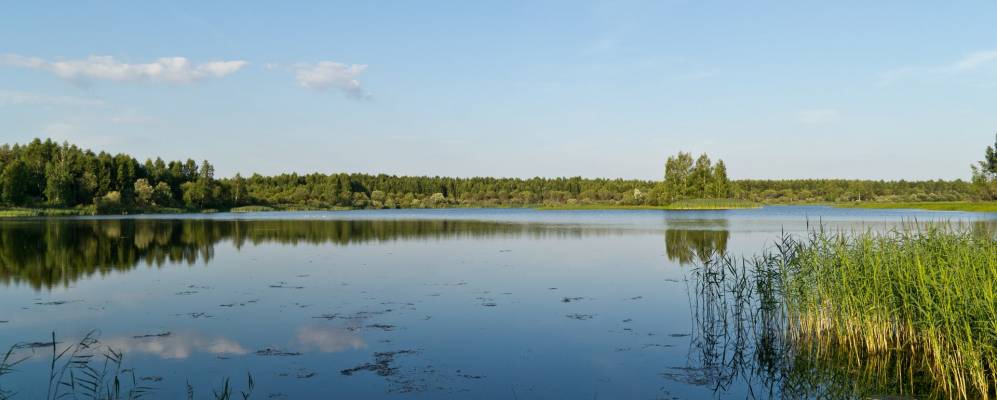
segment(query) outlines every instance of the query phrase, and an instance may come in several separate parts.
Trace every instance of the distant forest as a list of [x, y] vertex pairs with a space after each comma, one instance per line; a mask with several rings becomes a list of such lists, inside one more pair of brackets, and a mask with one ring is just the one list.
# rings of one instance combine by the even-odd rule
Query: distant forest
[[135, 210], [190, 210], [227, 209], [244, 206], [263, 206], [289, 209], [485, 207], [523, 207], [553, 205], [596, 204], [638, 206], [659, 206], [686, 199], [735, 199], [766, 203], [810, 203], [872, 201], [885, 202], [988, 200], [997, 198], [997, 158], [993, 147], [987, 149], [985, 160], [973, 168], [973, 181], [889, 181], [822, 179], [788, 180], [728, 180], [726, 166], [721, 159], [714, 164], [706, 154], [695, 159], [686, 152], [667, 158], [663, 180], [594, 179], [577, 177], [524, 179], [480, 177], [466, 178], [377, 175], [355, 173], [258, 175], [221, 178], [215, 177], [214, 166], [207, 161], [154, 159], [141, 162], [127, 154], [98, 153], [66, 143], [36, 139], [28, 144], [0, 145], [0, 202], [6, 207], [92, 208], [93, 212], [108, 213]]

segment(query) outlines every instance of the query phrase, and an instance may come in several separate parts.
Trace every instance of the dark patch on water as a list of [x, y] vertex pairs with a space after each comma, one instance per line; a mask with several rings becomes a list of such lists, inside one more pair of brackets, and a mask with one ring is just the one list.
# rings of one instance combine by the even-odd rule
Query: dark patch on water
[[193, 319], [211, 318], [215, 317], [204, 312], [189, 312], [191, 313], [179, 314], [175, 314], [175, 316], [187, 316]]
[[160, 376], [145, 376], [140, 378], [139, 379], [139, 380], [147, 382], [160, 382], [164, 379]]
[[673, 334], [669, 334], [669, 336], [675, 338], [686, 337], [691, 336], [690, 334], [686, 333], [671, 333]]
[[585, 299], [582, 297], [564, 297], [562, 300], [563, 303], [568, 303], [576, 301], [579, 301]]
[[595, 317], [594, 316], [593, 314], [581, 314], [577, 313], [575, 314], [567, 314], [566, 317], [570, 319], [579, 320], [589, 320]]
[[84, 301], [82, 300], [57, 300], [59, 301], [39, 302], [34, 303], [35, 305], [46, 306], [55, 306], [67, 304], [72, 303], [78, 303]]
[[461, 377], [467, 379], [476, 379], [474, 380], [480, 379], [482, 379], [486, 376], [481, 375], [477, 375], [469, 374], [463, 372], [459, 368], [456, 372], [458, 377]]
[[312, 318], [320, 319], [324, 319], [333, 320], [337, 319], [348, 320], [359, 320], [368, 318], [372, 316], [380, 315], [392, 312], [394, 309], [386, 309], [379, 311], [362, 311], [351, 314], [332, 313], [315, 316]]
[[275, 288], [294, 289], [304, 289], [304, 286], [295, 285], [291, 285], [286, 282], [281, 281], [277, 284], [272, 284], [268, 286], [271, 288]]
[[157, 338], [170, 337], [171, 333], [172, 332], [166, 331], [165, 332], [150, 334], [141, 335], [133, 336], [134, 339]]
[[267, 347], [257, 351], [254, 353], [259, 356], [278, 356], [282, 357], [287, 356], [299, 356], [303, 353], [298, 352], [294, 352], [284, 351], [277, 348], [271, 347]]
[[394, 325], [386, 324], [382, 324], [376, 323], [378, 324], [371, 324], [366, 326], [367, 328], [371, 328], [380, 329], [384, 331], [392, 331], [397, 327]]
[[393, 365], [396, 356], [401, 355], [405, 355], [416, 354], [417, 352], [413, 350], [399, 350], [401, 351], [378, 352], [374, 354], [374, 363], [367, 363], [354, 367], [341, 370], [341, 375], [350, 376], [357, 372], [366, 371], [373, 372], [380, 376], [386, 377], [395, 375], [399, 369]]
[[183, 291], [175, 293], [175, 295], [182, 296], [197, 294], [199, 292], [197, 291]]

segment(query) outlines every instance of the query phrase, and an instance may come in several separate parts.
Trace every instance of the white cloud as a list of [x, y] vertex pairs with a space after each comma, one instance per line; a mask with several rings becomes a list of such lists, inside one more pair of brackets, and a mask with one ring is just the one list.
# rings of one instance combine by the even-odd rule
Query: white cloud
[[352, 97], [363, 98], [367, 96], [356, 78], [367, 69], [367, 65], [354, 64], [349, 65], [331, 61], [324, 61], [314, 64], [299, 64], [294, 67], [297, 82], [301, 87], [318, 90], [330, 90], [335, 89], [340, 90]]
[[74, 97], [70, 96], [49, 95], [36, 93], [16, 91], [0, 90], [0, 106], [9, 105], [32, 105], [55, 106], [90, 107], [99, 107], [105, 104], [103, 100], [98, 99]]
[[0, 65], [4, 66], [24, 68], [47, 71], [62, 79], [79, 81], [88, 79], [118, 81], [148, 81], [178, 83], [185, 83], [214, 78], [221, 78], [236, 72], [249, 63], [241, 60], [223, 61], [214, 61], [196, 64], [184, 57], [170, 57], [160, 58], [153, 62], [135, 64], [121, 62], [110, 56], [91, 56], [85, 59], [50, 61], [35, 57], [28, 57], [14, 54], [0, 55]]
[[798, 121], [805, 124], [817, 125], [830, 123], [836, 121], [839, 117], [839, 112], [834, 109], [815, 109], [811, 110], [806, 110], [800, 111], [797, 115]]
[[882, 74], [879, 82], [883, 85], [888, 85], [904, 79], [916, 77], [950, 77], [974, 72], [991, 65], [997, 65], [997, 50], [981, 50], [966, 55], [960, 59], [948, 64], [924, 67], [913, 67], [911, 66], [893, 69]]
[[980, 51], [969, 54], [949, 68], [953, 70], [962, 72], [974, 70], [992, 62], [997, 61], [997, 50], [990, 50], [986, 51]]

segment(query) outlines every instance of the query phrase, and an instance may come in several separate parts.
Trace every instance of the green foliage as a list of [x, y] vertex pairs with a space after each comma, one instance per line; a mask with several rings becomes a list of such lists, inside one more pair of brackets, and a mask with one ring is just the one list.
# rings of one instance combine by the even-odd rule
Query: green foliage
[[94, 204], [96, 212], [100, 214], [104, 214], [119, 213], [123, 211], [122, 197], [120, 193], [121, 192], [113, 191], [94, 199]]
[[973, 177], [972, 181], [974, 185], [983, 199], [992, 200], [997, 200], [997, 135], [995, 135], [995, 144], [986, 148], [983, 160], [976, 165], [972, 166]]
[[[97, 205], [100, 212], [155, 212], [178, 207], [194, 210], [215, 209], [223, 210], [249, 205], [258, 205], [281, 209], [306, 209], [482, 207], [662, 207], [678, 201], [694, 199], [735, 199], [764, 204], [773, 203], [880, 201], [885, 202], [962, 201], [976, 199], [980, 192], [979, 187], [964, 181], [926, 181], [922, 182], [837, 180], [729, 180], [726, 166], [721, 159], [713, 163], [705, 153], [696, 159], [686, 152], [667, 159], [664, 181], [570, 177], [525, 179], [480, 177], [464, 178], [359, 174], [284, 174], [272, 176], [253, 175], [248, 177], [216, 178], [214, 166], [208, 162], [148, 160], [142, 163], [125, 154], [96, 153], [75, 146], [36, 139], [27, 145], [0, 145], [0, 197], [5, 207], [31, 207]], [[105, 195], [117, 191], [120, 200], [110, 202]]]
[[149, 184], [147, 180], [143, 178], [135, 181], [134, 188], [135, 198], [136, 204], [142, 207], [147, 207], [154, 204], [153, 198], [154, 192], [154, 188]]
[[918, 209], [940, 211], [990, 212], [997, 212], [997, 201], [984, 201], [980, 202], [874, 202], [846, 203], [838, 204], [839, 207], [856, 208], [900, 209]]
[[728, 198], [731, 191], [726, 167], [722, 160], [718, 160], [714, 167], [708, 155], [704, 153], [693, 164], [692, 157], [689, 153], [680, 152], [666, 161], [666, 172], [664, 182], [664, 197], [668, 203], [690, 198], [709, 199]]
[[3, 200], [5, 203], [19, 205], [25, 203], [29, 195], [30, 187], [30, 178], [28, 169], [26, 163], [19, 159], [15, 159], [5, 165], [2, 175]]
[[925, 372], [948, 396], [964, 398], [987, 398], [997, 387], [997, 297], [997, 243], [990, 232], [977, 232], [946, 227], [930, 227], [883, 234], [840, 235], [816, 232], [809, 239], [791, 242], [789, 255], [778, 262], [791, 330], [799, 340], [827, 349], [838, 348], [869, 357], [900, 351], [909, 364], [904, 370]]

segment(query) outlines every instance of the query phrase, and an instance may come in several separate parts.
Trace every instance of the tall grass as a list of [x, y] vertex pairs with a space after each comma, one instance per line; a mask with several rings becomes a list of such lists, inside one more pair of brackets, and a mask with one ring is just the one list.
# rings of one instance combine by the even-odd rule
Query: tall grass
[[901, 364], [896, 377], [908, 387], [915, 384], [910, 377], [925, 371], [944, 393], [964, 398], [992, 398], [997, 384], [997, 244], [991, 234], [946, 227], [913, 228], [884, 234], [866, 233], [857, 235], [835, 234], [819, 231], [783, 250], [778, 262], [790, 336], [797, 343], [810, 345], [813, 349], [846, 351], [858, 360], [879, 356], [893, 357]]
[[757, 208], [761, 207], [761, 205], [752, 201], [736, 199], [687, 199], [673, 202], [663, 207], [664, 209], [675, 210], [717, 210], [734, 209]]
[[744, 371], [752, 371], [746, 382], [765, 382], [768, 389], [787, 397], [860, 397], [895, 395], [937, 398], [994, 399], [997, 386], [997, 247], [992, 230], [949, 226], [913, 226], [886, 233], [848, 233], [817, 230], [804, 237], [786, 236], [762, 255], [740, 261], [722, 253], [714, 256], [695, 269], [692, 304], [697, 328], [694, 332], [695, 348], [702, 350], [697, 365], [714, 369], [717, 386]]

